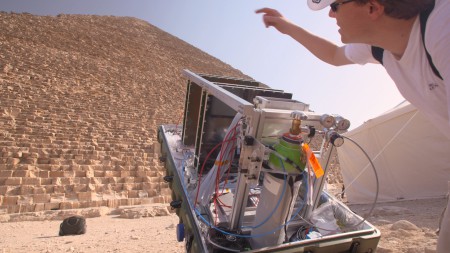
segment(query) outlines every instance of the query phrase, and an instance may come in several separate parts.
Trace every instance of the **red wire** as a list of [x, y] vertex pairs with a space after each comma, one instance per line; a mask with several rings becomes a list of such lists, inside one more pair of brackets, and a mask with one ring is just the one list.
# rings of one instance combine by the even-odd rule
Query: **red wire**
[[[220, 195], [222, 195], [225, 189], [226, 185], [228, 182], [229, 177], [231, 169], [231, 163], [230, 161], [228, 168], [227, 175], [223, 186], [222, 191]], [[233, 147], [229, 154], [230, 155], [234, 153], [236, 149], [236, 147]]]
[[[215, 195], [215, 198], [217, 198], [223, 193], [226, 183], [228, 180], [228, 178], [231, 166], [231, 160], [233, 159], [229, 159], [228, 170], [228, 171], [224, 186], [220, 195], [219, 192], [219, 187], [220, 179], [219, 177], [220, 173], [220, 169], [222, 165], [223, 153], [221, 153], [221, 157], [219, 159], [220, 165], [219, 163], [218, 171], [216, 175]], [[229, 158], [234, 151], [235, 149], [234, 143], [233, 142], [233, 146], [230, 150], [228, 154], [228, 156]], [[232, 139], [235, 139], [236, 137], [236, 127], [238, 126], [236, 126], [232, 129], [233, 133]], [[219, 199], [219, 203], [220, 201], [223, 206], [223, 204]], [[228, 145], [228, 143], [225, 144]], [[227, 149], [227, 147], [224, 148]]]
[[[209, 152], [205, 158], [201, 169], [199, 175], [197, 191], [195, 200], [194, 205], [194, 209], [197, 203], [200, 187], [201, 183], [201, 179], [204, 169], [206, 162], [211, 155], [214, 150], [223, 144], [232, 141], [233, 141], [237, 138], [235, 138], [225, 141], [223, 141], [219, 143]], [[224, 139], [225, 140], [227, 139], [230, 133], [236, 129], [239, 124], [236, 124], [227, 134]]]
[[[225, 206], [223, 202], [219, 199], [219, 193], [218, 195], [220, 179], [219, 174], [220, 176], [220, 170], [222, 166], [223, 158], [224, 155], [222, 151], [219, 160], [219, 164], [217, 169], [216, 178], [215, 190], [214, 201], [216, 211], [215, 222], [216, 227], [217, 225], [217, 224], [219, 209], [220, 206]], [[234, 128], [229, 131], [234, 133], [232, 135], [232, 139], [229, 140], [234, 140], [236, 139], [236, 125]], [[230, 143], [228, 140], [226, 143], [222, 142], [226, 145], [224, 148], [225, 151]], [[234, 147], [231, 149], [233, 150], [235, 148]], [[226, 135], [225, 140], [227, 137]], [[228, 157], [230, 154], [229, 152]], [[234, 144], [231, 145], [235, 146], [234, 145]]]
[[[219, 177], [223, 159], [223, 153], [221, 153], [219, 160], [219, 164], [216, 175], [216, 181], [215, 188], [214, 203], [216, 208], [215, 225], [217, 225], [218, 214], [220, 206], [224, 206], [230, 208], [232, 206], [228, 206], [223, 203], [219, 198], [219, 189], [220, 177]], [[231, 130], [234, 130], [232, 140], [236, 140], [236, 127]], [[228, 154], [229, 157], [231, 155], [231, 151], [234, 151], [234, 145], [233, 143], [233, 147]], [[229, 171], [231, 162], [229, 162], [228, 173]], [[226, 182], [228, 179], [229, 172], [227, 175]], [[228, 141], [225, 145], [229, 145]], [[226, 150], [227, 148], [228, 147], [223, 148]], [[223, 189], [222, 192], [223, 194]]]
[[217, 200], [222, 204], [220, 205], [228, 208], [232, 208], [232, 206], [226, 205], [226, 204], [222, 202], [222, 199], [221, 201], [218, 197]]
[[209, 157], [215, 149], [221, 145], [222, 145], [223, 142], [219, 143], [209, 152], [204, 161], [201, 169], [199, 175], [198, 183], [198, 187], [194, 204], [194, 209], [197, 203], [198, 196], [201, 182], [201, 179], [206, 162]]

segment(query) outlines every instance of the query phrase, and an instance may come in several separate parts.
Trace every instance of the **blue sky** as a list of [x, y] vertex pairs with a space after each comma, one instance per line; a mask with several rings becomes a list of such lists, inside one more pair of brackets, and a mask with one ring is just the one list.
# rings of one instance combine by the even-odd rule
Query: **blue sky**
[[351, 129], [397, 105], [404, 100], [397, 90], [393, 82], [380, 65], [370, 64], [363, 66], [356, 65], [340, 67], [331, 66], [318, 60], [299, 44], [289, 37], [281, 34], [272, 28], [267, 29], [263, 24], [261, 16], [253, 12], [261, 7], [269, 7], [277, 9], [288, 18], [308, 30], [337, 44], [341, 44], [335, 20], [328, 16], [328, 8], [320, 11], [310, 11], [306, 4], [306, 0], [221, 0], [52, 0], [0, 0], [0, 11], [26, 12], [37, 15], [78, 14], [87, 14], [125, 16], [132, 16], [146, 21], [204, 51], [259, 81], [277, 89], [281, 89], [294, 94], [294, 99], [310, 104], [310, 108], [319, 113], [339, 114], [351, 121]]

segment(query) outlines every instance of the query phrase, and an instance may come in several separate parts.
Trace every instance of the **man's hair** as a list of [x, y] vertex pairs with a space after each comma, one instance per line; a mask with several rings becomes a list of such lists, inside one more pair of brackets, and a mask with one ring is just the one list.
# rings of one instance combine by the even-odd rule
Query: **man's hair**
[[[375, 0], [385, 7], [385, 14], [390, 17], [398, 19], [406, 19], [404, 20], [410, 19], [418, 15], [422, 11], [428, 9], [432, 4], [434, 0]], [[371, 0], [356, 0], [357, 3], [362, 4], [366, 4]]]

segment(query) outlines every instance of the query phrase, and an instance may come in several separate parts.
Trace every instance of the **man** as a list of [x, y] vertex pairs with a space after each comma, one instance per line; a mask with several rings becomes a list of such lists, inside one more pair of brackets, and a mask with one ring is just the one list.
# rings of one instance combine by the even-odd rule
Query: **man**
[[[450, 0], [444, 0], [307, 0], [310, 8], [314, 10], [319, 10], [330, 6], [329, 16], [336, 19], [342, 42], [347, 45], [338, 46], [305, 30], [289, 21], [276, 10], [268, 8], [259, 9], [255, 13], [263, 13], [263, 21], [267, 28], [272, 26], [282, 33], [290, 36], [301, 44], [322, 61], [337, 66], [349, 64], [361, 64], [382, 62], [387, 72], [395, 82], [401, 94], [412, 104], [425, 114], [428, 118], [449, 140], [450, 138]], [[440, 235], [438, 241], [438, 253], [450, 253], [450, 202], [441, 225]], [[421, 25], [419, 14], [432, 8], [426, 23], [426, 28], [422, 37]], [[383, 49], [380, 60], [375, 59], [372, 46]], [[430, 59], [426, 58], [429, 53]]]

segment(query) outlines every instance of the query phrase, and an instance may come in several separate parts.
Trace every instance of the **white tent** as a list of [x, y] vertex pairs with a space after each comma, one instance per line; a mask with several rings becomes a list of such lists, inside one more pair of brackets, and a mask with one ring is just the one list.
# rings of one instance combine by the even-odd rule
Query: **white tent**
[[[446, 196], [448, 190], [447, 186], [450, 179], [450, 141], [433, 126], [418, 110], [406, 101], [392, 110], [376, 118], [369, 120], [357, 128], [348, 132], [344, 136], [349, 137], [363, 147], [375, 165], [379, 180], [379, 192], [378, 201], [384, 202], [411, 199], [420, 199]], [[361, 150], [350, 141], [346, 140], [343, 146], [337, 149], [348, 201], [352, 203], [370, 203], [374, 200], [376, 189], [376, 182], [373, 170], [367, 158]]]

